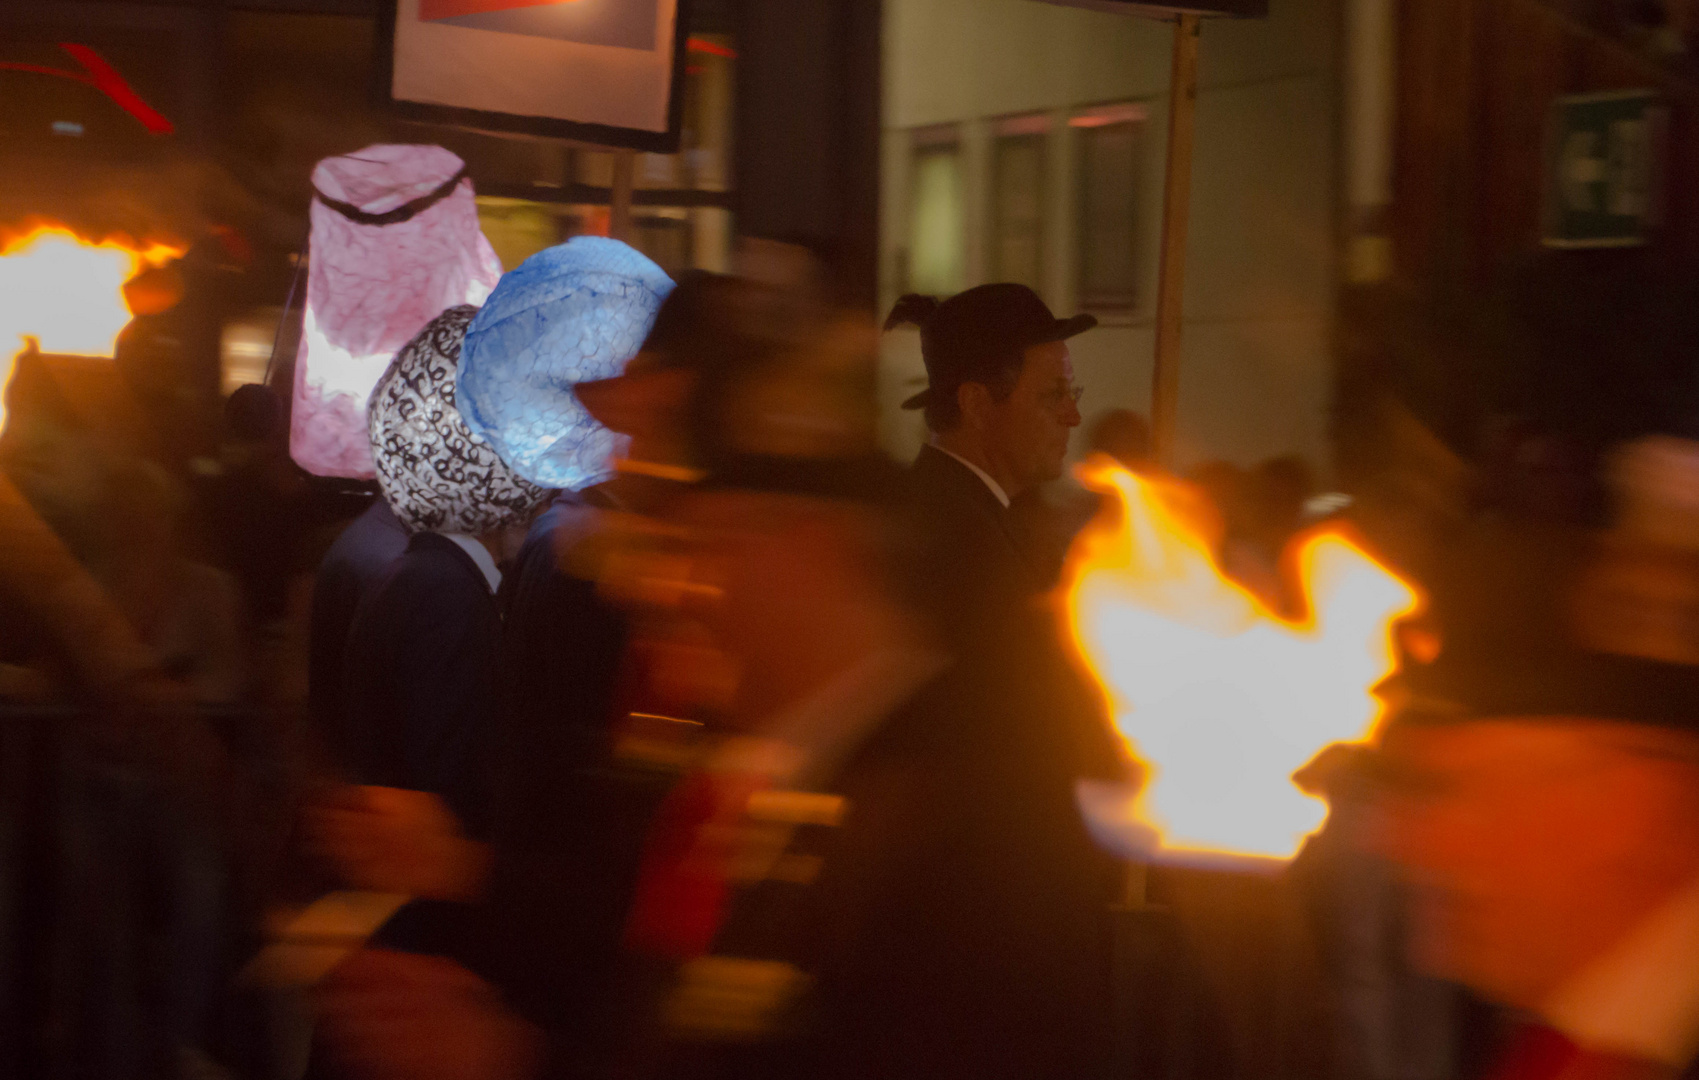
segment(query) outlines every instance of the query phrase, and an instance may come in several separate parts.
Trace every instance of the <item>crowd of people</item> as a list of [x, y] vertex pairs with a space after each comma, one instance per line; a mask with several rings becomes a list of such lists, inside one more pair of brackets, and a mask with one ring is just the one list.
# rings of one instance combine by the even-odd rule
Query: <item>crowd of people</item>
[[[930, 437], [912, 466], [895, 465], [876, 448], [873, 329], [800, 282], [693, 273], [674, 281], [623, 243], [581, 236], [504, 276], [485, 304], [444, 310], [395, 356], [367, 406], [379, 495], [334, 539], [311, 581], [304, 733], [277, 804], [289, 808], [263, 881], [241, 981], [311, 1009], [301, 1061], [273, 1073], [327, 1080], [693, 1080], [717, 1077], [1082, 1078], [1125, 1074], [1123, 950], [1114, 924], [1125, 868], [1091, 839], [1075, 801], [1080, 780], [1137, 785], [1137, 769], [1067, 645], [1053, 597], [1073, 535], [1112, 506], [1056, 488], [1081, 412], [1068, 341], [1096, 325], [1091, 315], [1058, 318], [1024, 285], [988, 284], [943, 300], [905, 296], [886, 325], [917, 324], [929, 383], [904, 406], [922, 411]], [[1517, 1033], [1479, 1066], [1507, 1079], [1679, 1075], [1699, 1046], [1699, 671], [1682, 620], [1686, 533], [1668, 526], [1693, 453], [1663, 444], [1628, 460], [1626, 487], [1653, 499], [1604, 543], [1492, 524], [1448, 544], [1426, 614], [1399, 631], [1405, 670], [1383, 691], [1394, 716], [1371, 745], [1321, 757], [1299, 780], [1334, 801], [1335, 818], [1296, 863], [1330, 988], [1330, 1075], [1443, 1080], [1466, 1073], [1468, 1010]], [[143, 468], [118, 477], [100, 520], [52, 513], [80, 468], [22, 410], [0, 499], [7, 608], [33, 621], [6, 640], [9, 660], [64, 647], [85, 703], [125, 719], [237, 696], [232, 583], [172, 545], [173, 487]], [[1281, 561], [1289, 540], [1320, 513], [1304, 463], [1277, 457], [1247, 472], [1215, 463], [1188, 477], [1219, 509], [1218, 563], [1272, 610], [1302, 615]], [[156, 844], [177, 883], [205, 883], [220, 806], [164, 813], [153, 789], [133, 789], [102, 813], [200, 839]], [[1112, 411], [1089, 431], [1090, 450], [1158, 474], [1141, 417]], [[1256, 1049], [1174, 1056], [1163, 1075], [1256, 1075]], [[163, 1014], [187, 1042], [219, 988], [178, 979]], [[1231, 1047], [1233, 1018], [1206, 1010], [1169, 1036]], [[200, 745], [141, 724], [151, 754], [189, 772]], [[208, 948], [193, 918], [174, 925], [168, 949]], [[1177, 904], [1198, 882], [1179, 873], [1152, 893]]]
[[[315, 607], [314, 709], [354, 787], [312, 811], [313, 839], [350, 885], [416, 897], [328, 981], [321, 1018], [323, 1068], [363, 1075], [547, 1075], [1094, 1075], [1108, 1053], [1109, 860], [1091, 845], [1072, 806], [1076, 778], [1119, 776], [1122, 759], [1050, 628], [1039, 599], [1055, 576], [1007, 508], [1060, 474], [1078, 409], [1065, 340], [1092, 320], [1059, 320], [1026, 288], [995, 285], [920, 311], [934, 382], [915, 402], [939, 436], [906, 475], [875, 451], [867, 330], [794, 290], [704, 274], [681, 279], [661, 303], [642, 349], [619, 376], [559, 389], [628, 441], [608, 480], [549, 499], [490, 475], [444, 486], [438, 461], [410, 462], [411, 487], [383, 459], [419, 446], [375, 441], [385, 499], [338, 540], [321, 572]], [[449, 311], [403, 351], [373, 397], [373, 432], [384, 430], [387, 386], [400, 383], [448, 407], [410, 412], [452, 430], [454, 353], [486, 347], [470, 311]], [[500, 285], [485, 308], [516, 320]]]

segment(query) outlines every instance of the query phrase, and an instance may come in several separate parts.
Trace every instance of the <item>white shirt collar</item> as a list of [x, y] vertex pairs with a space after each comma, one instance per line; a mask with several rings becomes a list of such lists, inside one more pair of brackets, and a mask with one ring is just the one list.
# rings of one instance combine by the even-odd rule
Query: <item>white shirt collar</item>
[[936, 441], [930, 444], [936, 449], [964, 465], [983, 481], [1000, 503], [1006, 508], [1010, 507], [1011, 501], [1002, 486], [987, 473], [977, 465], [940, 445]]
[[1559, 989], [1539, 1012], [1543, 1019], [1584, 1049], [1619, 1053], [1657, 1061], [1681, 1072], [1699, 1052], [1699, 881], [1695, 881], [1645, 920], [1619, 944]]
[[488, 549], [474, 537], [461, 533], [441, 533], [441, 535], [453, 542], [468, 554], [477, 566], [487, 582], [492, 594], [498, 591], [502, 577], [501, 573]]

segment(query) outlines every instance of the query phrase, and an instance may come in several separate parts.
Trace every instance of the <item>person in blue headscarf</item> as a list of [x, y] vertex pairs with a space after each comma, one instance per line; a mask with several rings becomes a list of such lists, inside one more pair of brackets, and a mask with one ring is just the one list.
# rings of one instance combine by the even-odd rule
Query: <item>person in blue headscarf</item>
[[690, 435], [687, 404], [701, 375], [759, 347], [741, 313], [752, 287], [744, 281], [692, 272], [664, 299], [639, 353], [618, 377], [579, 381], [571, 389], [574, 402], [619, 436], [612, 478], [579, 492], [563, 491], [533, 525], [510, 574], [501, 658], [505, 752], [488, 898], [492, 936], [487, 974], [514, 1008], [552, 1036], [547, 1043], [585, 1066], [611, 1044], [617, 1001], [607, 991], [620, 955], [621, 935], [649, 819], [668, 775], [635, 752], [667, 732], [630, 733], [631, 714], [647, 707], [629, 699], [640, 678], [633, 672], [629, 608], [609, 596], [607, 554], [688, 490], [698, 463]]
[[[469, 1068], [489, 1076], [593, 1076], [622, 1042], [623, 997], [615, 991], [623, 931], [651, 813], [673, 777], [642, 751], [654, 738], [624, 738], [644, 705], [629, 692], [644, 680], [629, 673], [630, 610], [607, 594], [608, 551], [629, 541], [628, 524], [650, 519], [687, 491], [699, 465], [688, 406], [702, 377], [764, 348], [758, 320], [748, 317], [760, 287], [719, 275], [691, 272], [662, 302], [637, 356], [611, 377], [565, 373], [554, 382], [555, 416], [582, 412], [618, 434], [612, 461], [546, 465], [614, 475], [582, 491], [562, 491], [532, 526], [519, 555], [507, 569], [499, 672], [501, 743], [481, 923], [487, 930], [486, 951], [466, 969], [370, 949], [345, 966], [323, 1000], [328, 1030], [354, 1062], [417, 1063], [423, 1077]], [[477, 336], [480, 320], [463, 351], [463, 370], [496, 361], [497, 335]], [[515, 446], [513, 433], [487, 429], [491, 445]], [[501, 310], [506, 279], [485, 310]], [[583, 240], [545, 254], [557, 261]], [[496, 315], [488, 325], [508, 325], [513, 317]], [[482, 1004], [468, 1011], [465, 992]], [[525, 1060], [540, 1047], [545, 1060]]]

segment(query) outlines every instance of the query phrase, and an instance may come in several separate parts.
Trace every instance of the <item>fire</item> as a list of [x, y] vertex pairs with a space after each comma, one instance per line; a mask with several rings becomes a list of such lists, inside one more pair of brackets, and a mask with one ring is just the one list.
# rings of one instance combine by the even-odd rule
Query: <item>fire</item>
[[[42, 352], [111, 357], [118, 336], [132, 317], [123, 293], [123, 284], [145, 269], [182, 255], [182, 249], [159, 243], [135, 244], [116, 239], [90, 242], [59, 226], [41, 226], [15, 238], [0, 240], [0, 396], [9, 377], [14, 354], [26, 347], [26, 339], [36, 339]], [[0, 426], [4, 421], [4, 404], [0, 400]]]
[[1146, 774], [1138, 793], [1105, 800], [1103, 791], [1081, 791], [1089, 815], [1100, 830], [1107, 814], [1114, 832], [1154, 857], [1193, 862], [1225, 858], [1290, 859], [1327, 816], [1326, 803], [1299, 790], [1290, 778], [1328, 745], [1369, 740], [1383, 710], [1371, 689], [1395, 670], [1392, 626], [1419, 607], [1417, 592], [1337, 532], [1313, 532], [1296, 541], [1296, 563], [1308, 614], [1297, 622], [1284, 618], [1221, 572], [1202, 533], [1183, 511], [1192, 494], [1178, 483], [1148, 480], [1095, 460], [1079, 472], [1087, 486], [1117, 497], [1124, 513], [1095, 522], [1073, 546], [1064, 594], [1068, 620], [1079, 655], [1103, 688], [1118, 731]]

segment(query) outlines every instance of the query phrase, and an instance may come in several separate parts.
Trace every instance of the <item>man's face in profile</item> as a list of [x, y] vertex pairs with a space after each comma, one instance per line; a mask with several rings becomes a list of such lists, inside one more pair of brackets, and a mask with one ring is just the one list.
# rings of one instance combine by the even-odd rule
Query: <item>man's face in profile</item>
[[1081, 421], [1074, 392], [1072, 359], [1065, 341], [1033, 346], [1025, 351], [1023, 365], [1012, 391], [1004, 401], [995, 403], [988, 412], [988, 441], [1023, 490], [1058, 478], [1062, 472], [1071, 432]]

